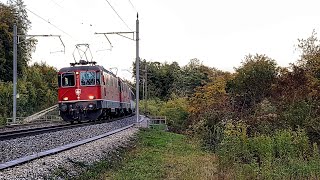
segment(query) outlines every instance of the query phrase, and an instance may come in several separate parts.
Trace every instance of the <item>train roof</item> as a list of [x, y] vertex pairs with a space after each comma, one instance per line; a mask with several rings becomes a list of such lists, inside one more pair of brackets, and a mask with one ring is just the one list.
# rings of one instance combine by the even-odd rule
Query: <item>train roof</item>
[[114, 76], [115, 77], [117, 76], [110, 71], [105, 69], [103, 66], [96, 65], [94, 66], [74, 66], [61, 68], [59, 71], [59, 73], [68, 72], [72, 72], [76, 70], [81, 70], [86, 71], [95, 70], [95, 71], [97, 70], [104, 71]]
[[[104, 71], [119, 79], [122, 83], [127, 83], [124, 80], [119, 77], [118, 77], [113, 73], [111, 71], [107, 70], [102, 66], [98, 65], [93, 65], [95, 66], [90, 65], [92, 66], [73, 66], [61, 68], [58, 73], [71, 72], [73, 72], [77, 70], [88, 71], [92, 70], [97, 71]], [[130, 89], [132, 92], [131, 88]]]

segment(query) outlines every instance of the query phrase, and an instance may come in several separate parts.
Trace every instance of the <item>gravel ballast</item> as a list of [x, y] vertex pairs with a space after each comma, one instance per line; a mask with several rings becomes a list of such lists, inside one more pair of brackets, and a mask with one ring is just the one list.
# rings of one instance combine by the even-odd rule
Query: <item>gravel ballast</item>
[[67, 178], [73, 177], [78, 175], [85, 170], [84, 166], [92, 165], [93, 163], [107, 158], [110, 153], [114, 153], [115, 150], [120, 147], [124, 147], [131, 142], [130, 141], [134, 135], [138, 132], [138, 128], [130, 128], [125, 130], [107, 137], [98, 140], [54, 155], [35, 160], [25, 164], [4, 170], [0, 172], [0, 179], [65, 179], [59, 176], [59, 171], [63, 171], [68, 176]]
[[117, 129], [131, 124], [135, 122], [135, 116], [123, 119], [108, 123], [87, 126], [64, 130], [48, 133], [14, 139], [2, 141], [0, 141], [0, 163], [2, 163], [16, 159], [22, 157], [46, 150], [52, 149], [56, 147], [68, 144], [99, 135], [109, 131]]

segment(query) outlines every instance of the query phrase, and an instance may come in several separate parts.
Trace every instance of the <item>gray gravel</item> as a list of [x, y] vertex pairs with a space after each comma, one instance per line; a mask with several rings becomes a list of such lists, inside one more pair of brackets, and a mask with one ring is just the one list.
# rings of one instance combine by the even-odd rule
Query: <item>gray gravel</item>
[[[113, 135], [107, 137], [63, 152], [50, 156], [35, 160], [29, 163], [14, 167], [14, 168], [7, 169], [0, 172], [0, 179], [55, 179], [63, 179], [77, 176], [85, 170], [84, 166], [90, 165], [94, 163], [103, 159], [108, 158], [108, 154], [113, 153], [116, 148], [126, 146], [130, 141], [134, 134], [138, 132], [138, 128], [130, 128], [128, 129]], [[68, 177], [59, 175], [61, 171], [66, 172]]]
[[81, 140], [100, 135], [106, 132], [120, 128], [131, 124], [135, 122], [136, 119], [134, 115], [133, 117], [131, 117], [108, 123], [100, 124], [70, 129], [49, 133], [41, 134], [33, 136], [23, 137], [22, 138], [0, 141], [0, 163], [2, 163], [19, 158], [24, 156], [29, 155], [46, 150], [52, 149], [56, 147], [72, 143]]

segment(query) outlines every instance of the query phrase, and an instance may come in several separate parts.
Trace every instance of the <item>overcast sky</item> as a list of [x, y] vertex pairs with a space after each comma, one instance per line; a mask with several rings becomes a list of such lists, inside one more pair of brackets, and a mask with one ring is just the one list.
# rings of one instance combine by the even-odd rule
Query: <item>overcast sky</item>
[[258, 53], [267, 55], [276, 60], [280, 66], [288, 66], [288, 64], [297, 60], [300, 53], [294, 50], [298, 38], [308, 38], [314, 28], [319, 33], [320, 25], [320, 13], [319, 8], [320, 2], [315, 0], [292, 1], [266, 0], [226, 0], [222, 1], [210, 0], [131, 0], [133, 7], [129, 0], [108, 0], [130, 28], [123, 23], [105, 0], [24, 0], [27, 8], [53, 24], [56, 28], [28, 11], [28, 15], [33, 27], [28, 34], [53, 34], [62, 35], [62, 39], [66, 46], [66, 53], [51, 53], [63, 49], [58, 38], [38, 38], [37, 49], [33, 56], [33, 61], [44, 61], [48, 64], [60, 68], [68, 65], [74, 61], [72, 54], [77, 43], [90, 43], [93, 59], [106, 68], [116, 67], [119, 69], [118, 76], [126, 78], [130, 78], [131, 74], [121, 69], [130, 69], [135, 58], [135, 42], [116, 35], [109, 36], [113, 46], [112, 52], [108, 50], [100, 51], [111, 48], [106, 38], [101, 35], [94, 35], [94, 32], [135, 31], [136, 9], [139, 13], [140, 27], [140, 57], [152, 61], [169, 62], [176, 61], [181, 65], [186, 65], [191, 58], [199, 58], [205, 65], [223, 70], [231, 71], [240, 64], [245, 55]]

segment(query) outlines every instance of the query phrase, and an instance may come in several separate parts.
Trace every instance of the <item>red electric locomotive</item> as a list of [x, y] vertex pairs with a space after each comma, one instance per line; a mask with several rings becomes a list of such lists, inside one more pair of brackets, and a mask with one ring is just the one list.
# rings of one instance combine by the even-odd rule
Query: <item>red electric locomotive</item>
[[86, 120], [92, 121], [92, 120], [108, 118], [114, 116], [119, 116], [133, 113], [135, 111], [134, 94], [128, 85], [122, 80], [111, 72], [93, 62], [81, 60], [79, 63], [71, 63], [71, 67], [62, 68], [58, 73], [58, 96], [60, 116], [66, 121], [70, 121], [70, 122]]

